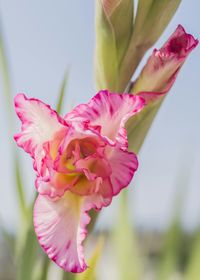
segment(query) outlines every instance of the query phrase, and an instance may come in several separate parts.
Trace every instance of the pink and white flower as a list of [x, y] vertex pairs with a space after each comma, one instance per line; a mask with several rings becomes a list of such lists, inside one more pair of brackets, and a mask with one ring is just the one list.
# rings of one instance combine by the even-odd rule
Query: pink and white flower
[[134, 82], [133, 86], [133, 90], [134, 94], [138, 94], [144, 97], [147, 103], [148, 101], [156, 100], [167, 93], [170, 89], [175, 81], [178, 73], [186, 59], [190, 53], [198, 44], [198, 40], [191, 35], [187, 33], [181, 25], [179, 25], [174, 32], [160, 50], [154, 49], [152, 54], [149, 58], [141, 73], [140, 74], [138, 79]]
[[83, 272], [87, 267], [84, 256], [82, 243], [87, 234], [86, 226], [91, 221], [88, 212], [92, 208], [98, 210], [110, 204], [113, 197], [129, 184], [138, 166], [136, 154], [128, 152], [128, 144], [125, 124], [128, 119], [139, 112], [144, 107], [144, 101], [142, 97], [126, 94], [122, 95], [101, 91], [86, 104], [81, 104], [63, 118], [42, 101], [19, 94], [15, 97], [15, 106], [16, 112], [22, 123], [21, 131], [14, 137], [17, 144], [33, 157], [33, 165], [37, 175], [35, 185], [39, 194], [34, 207], [34, 228], [40, 244], [49, 257], [58, 265], [66, 271]]

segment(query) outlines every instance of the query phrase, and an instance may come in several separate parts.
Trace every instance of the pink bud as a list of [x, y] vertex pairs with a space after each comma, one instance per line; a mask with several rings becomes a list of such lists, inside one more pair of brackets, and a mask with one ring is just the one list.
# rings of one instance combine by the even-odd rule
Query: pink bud
[[148, 60], [141, 73], [139, 77], [135, 82], [133, 88], [133, 92], [135, 93], [143, 91], [148, 91], [153, 93], [151, 95], [147, 93], [145, 95], [146, 99], [152, 99], [152, 96], [156, 97], [164, 94], [169, 91], [173, 84], [181, 67], [185, 61], [191, 51], [197, 46], [198, 42], [192, 35], [186, 33], [183, 27], [180, 24], [175, 31], [170, 37], [160, 50], [154, 49], [152, 54]]

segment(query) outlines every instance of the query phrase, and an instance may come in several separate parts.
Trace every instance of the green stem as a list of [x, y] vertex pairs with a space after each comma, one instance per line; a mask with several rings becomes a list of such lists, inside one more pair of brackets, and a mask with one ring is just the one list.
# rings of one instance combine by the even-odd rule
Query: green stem
[[72, 273], [67, 272], [63, 272], [62, 280], [75, 280], [76, 275]]
[[66, 71], [65, 75], [64, 76], [63, 82], [62, 82], [59, 95], [57, 103], [56, 110], [58, 113], [59, 115], [62, 111], [64, 101], [65, 93], [68, 82], [69, 71]]
[[119, 84], [118, 92], [124, 92], [131, 79], [133, 74], [137, 68], [140, 62], [145, 54], [147, 50], [147, 48], [146, 46], [133, 44], [130, 43], [129, 47], [123, 60], [120, 67], [119, 74], [119, 81], [118, 86]]
[[20, 164], [18, 156], [17, 156], [15, 152], [14, 161], [14, 165], [15, 179], [16, 183], [17, 191], [18, 196], [21, 215], [21, 216], [24, 221], [28, 221], [29, 218], [28, 211], [25, 198], [24, 190], [23, 185], [22, 178], [20, 170]]
[[47, 280], [48, 278], [48, 271], [50, 262], [49, 258], [45, 255], [43, 258], [42, 269], [42, 271], [41, 276], [36, 280]]

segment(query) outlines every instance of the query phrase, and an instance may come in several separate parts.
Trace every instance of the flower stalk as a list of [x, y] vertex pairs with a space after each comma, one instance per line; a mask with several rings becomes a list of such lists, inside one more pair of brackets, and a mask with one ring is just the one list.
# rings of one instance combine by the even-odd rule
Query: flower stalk
[[134, 20], [133, 5], [133, 1], [129, 0], [113, 1], [104, 1], [97, 0], [96, 11], [97, 11], [96, 24], [96, 51], [95, 56], [96, 64], [96, 74], [97, 88], [107, 88], [112, 91], [123, 92], [127, 88], [133, 74], [147, 50], [155, 43], [165, 29], [171, 19], [176, 11], [181, 1], [179, 0], [166, 0], [162, 1], [154, 0], [147, 1], [143, 0], [139, 1], [135, 19]]
[[142, 96], [146, 101], [146, 105], [143, 111], [133, 119], [133, 118], [128, 121], [127, 127], [130, 145], [129, 148], [137, 153], [138, 153], [157, 113], [165, 97], [173, 85], [179, 72], [185, 61], [193, 49], [197, 46], [198, 42], [193, 36], [185, 32], [184, 28], [180, 24], [160, 50], [155, 49], [138, 77], [130, 90], [132, 94]]

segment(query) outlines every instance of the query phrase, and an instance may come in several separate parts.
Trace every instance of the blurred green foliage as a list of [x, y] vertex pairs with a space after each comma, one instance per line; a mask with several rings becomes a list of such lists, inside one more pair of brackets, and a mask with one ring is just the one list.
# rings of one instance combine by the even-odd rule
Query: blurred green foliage
[[134, 232], [132, 223], [130, 219], [128, 205], [129, 205], [127, 196], [128, 194], [127, 190], [123, 190], [120, 199], [120, 203], [118, 211], [118, 219], [116, 223], [112, 232], [111, 239], [113, 240], [113, 244], [115, 255], [117, 260], [117, 264], [119, 276], [119, 279], [134, 280], [141, 279], [141, 262], [138, 248], [138, 244], [135, 231]]
[[[127, 193], [125, 190], [121, 197], [118, 212], [118, 219], [110, 233], [107, 235], [106, 242], [114, 258], [109, 262], [114, 266], [118, 277], [116, 280], [141, 280], [145, 279], [162, 280], [171, 280], [175, 279], [190, 280], [199, 280], [200, 272], [200, 228], [191, 233], [184, 232], [181, 222], [181, 214], [184, 203], [177, 203], [177, 200], [175, 200], [173, 211], [174, 215], [168, 229], [164, 232], [141, 232], [134, 228], [130, 218], [130, 213], [128, 209], [128, 198]], [[22, 267], [17, 269], [18, 278], [10, 278], [7, 279], [33, 280], [42, 280], [51, 279], [48, 272], [51, 263], [45, 255], [38, 248], [37, 241], [31, 225], [27, 232], [20, 260], [17, 264]], [[105, 270], [109, 272], [111, 268], [107, 265], [104, 259], [104, 243], [101, 238], [98, 240], [98, 235], [94, 235], [92, 239], [96, 240], [92, 256], [88, 263], [89, 268], [86, 272], [79, 275], [68, 273], [64, 273], [56, 279], [61, 280], [102, 280], [98, 276], [96, 269], [101, 261]], [[11, 252], [8, 257], [9, 262], [12, 263], [13, 241], [16, 237], [4, 232], [4, 243], [7, 243], [10, 247], [4, 247]], [[15, 266], [8, 266], [8, 270], [15, 270]], [[8, 278], [1, 278], [1, 274], [2, 270], [0, 270], [0, 279], [3, 280]], [[177, 209], [177, 204], [179, 204], [179, 209]], [[0, 264], [1, 269], [2, 263]]]

